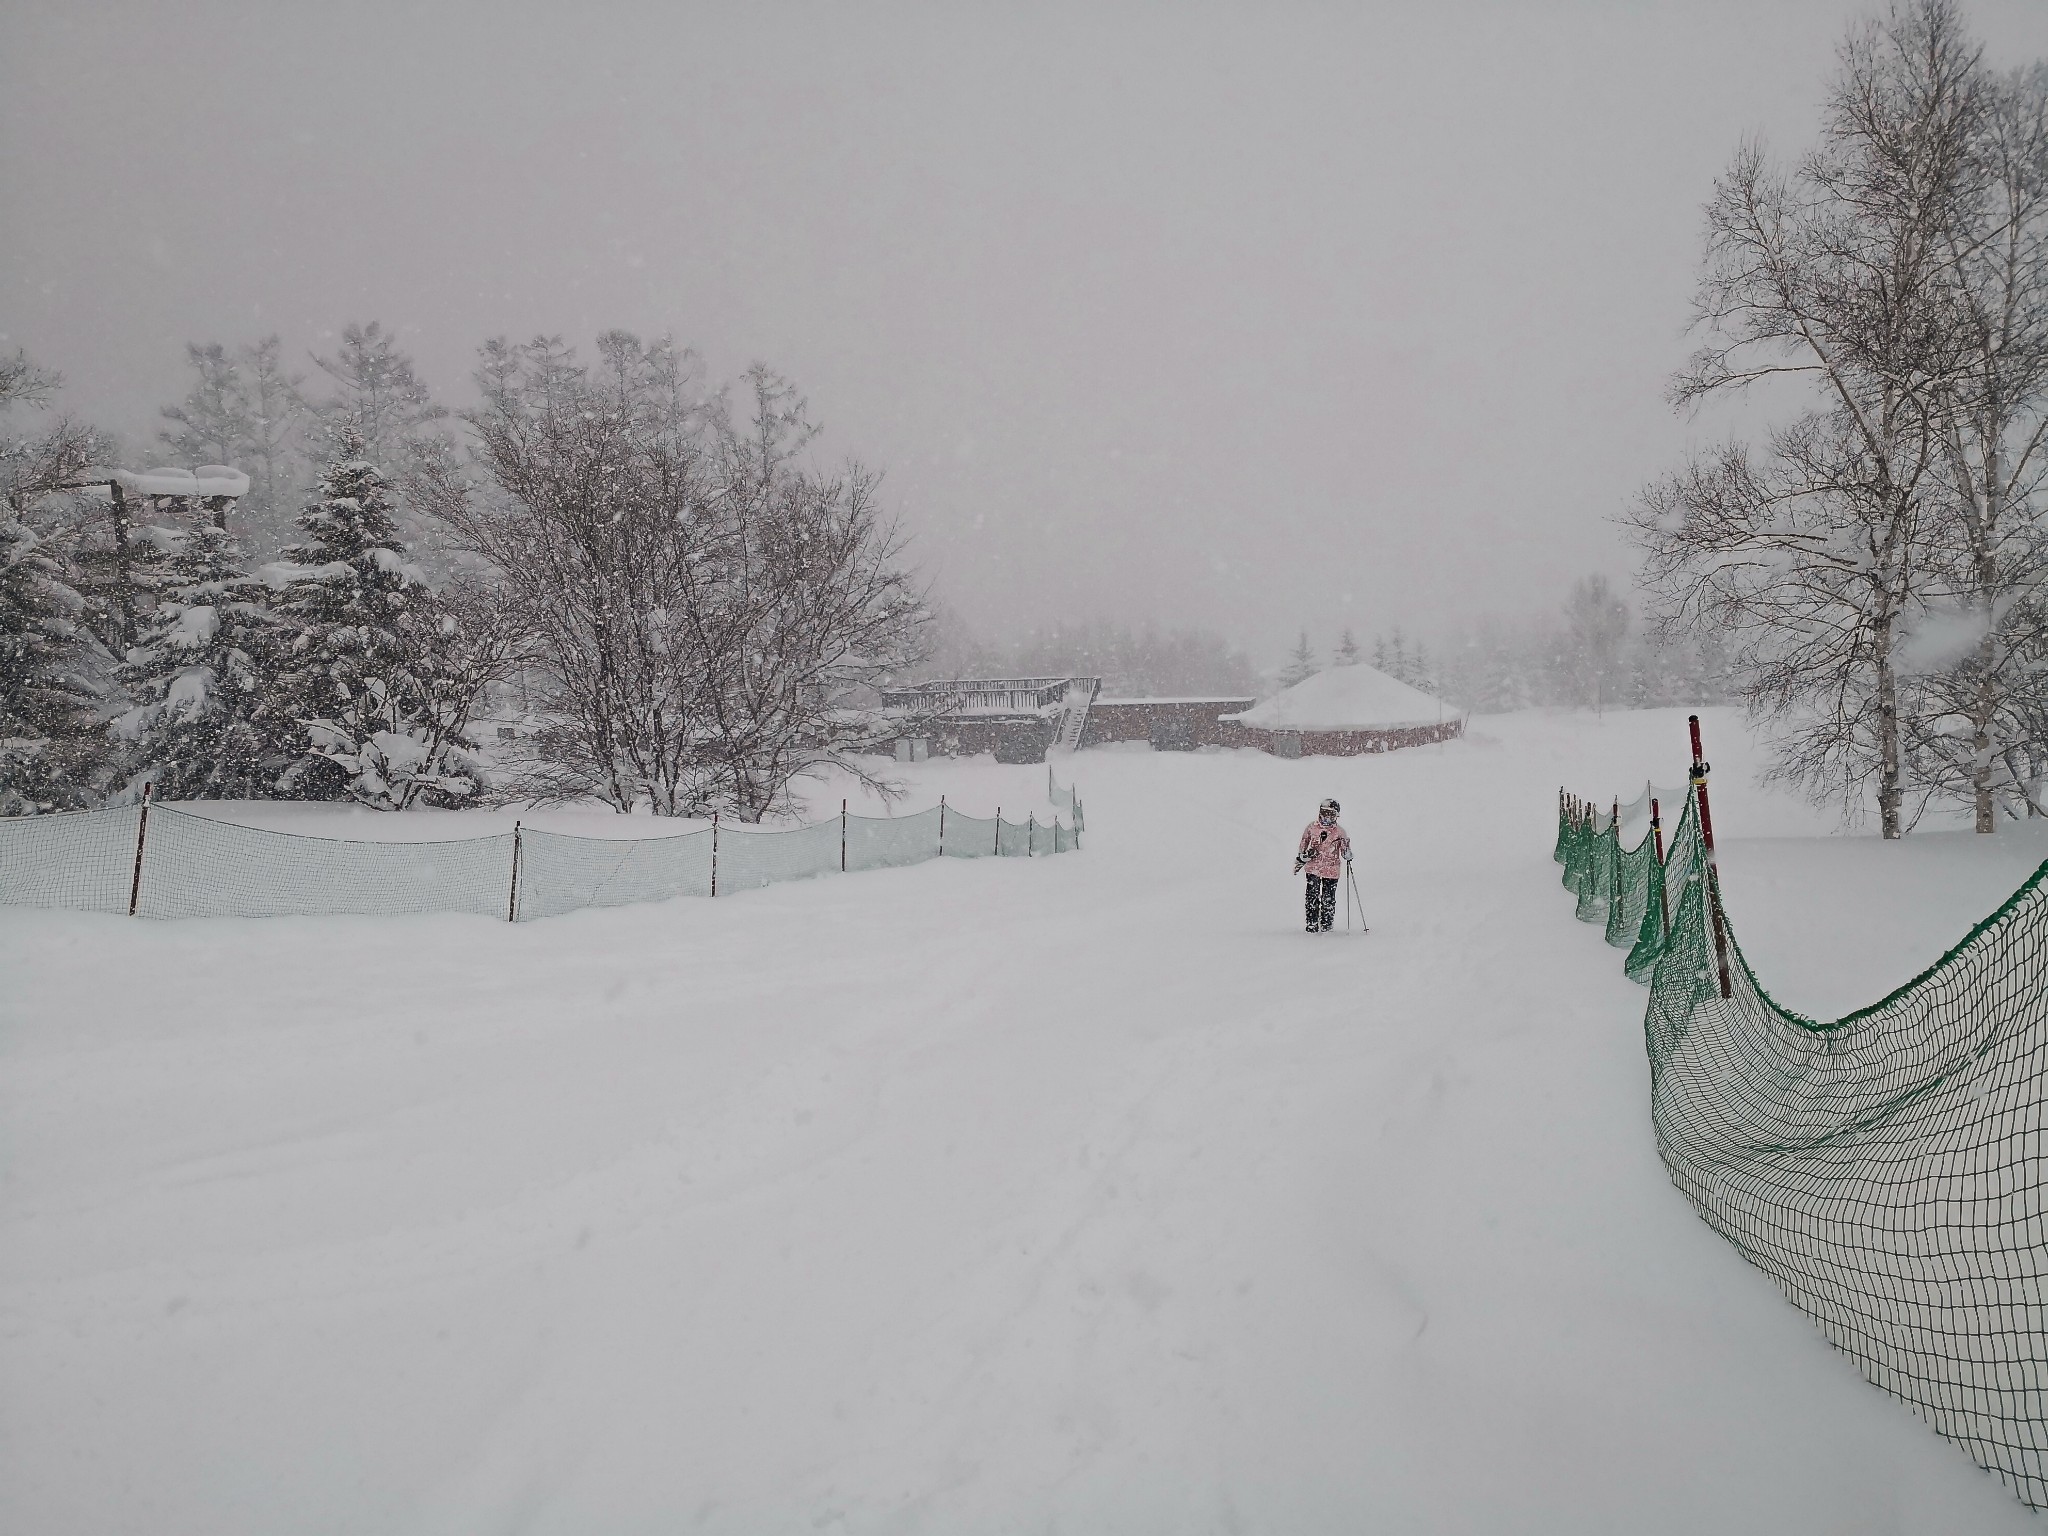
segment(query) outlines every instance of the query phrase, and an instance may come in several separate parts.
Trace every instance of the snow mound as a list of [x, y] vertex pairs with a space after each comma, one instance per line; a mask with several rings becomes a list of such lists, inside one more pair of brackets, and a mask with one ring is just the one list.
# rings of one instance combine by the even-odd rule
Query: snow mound
[[1365, 664], [1328, 668], [1239, 714], [1223, 717], [1256, 729], [1308, 731], [1378, 730], [1431, 725], [1460, 713], [1440, 700]]

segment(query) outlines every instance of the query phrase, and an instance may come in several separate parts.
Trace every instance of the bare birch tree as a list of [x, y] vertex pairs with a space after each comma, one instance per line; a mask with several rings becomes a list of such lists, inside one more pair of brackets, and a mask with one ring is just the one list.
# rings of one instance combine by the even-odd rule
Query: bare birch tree
[[1932, 443], [1914, 460], [1882, 464], [1864, 450], [1864, 434], [1840, 412], [1817, 412], [1770, 433], [1759, 451], [1734, 443], [1702, 456], [1645, 490], [1632, 515], [1646, 558], [1643, 581], [1667, 630], [1722, 636], [1733, 649], [1738, 695], [1756, 717], [1771, 723], [1775, 755], [1769, 776], [1854, 809], [1875, 770], [1883, 834], [1896, 838], [1905, 827], [1898, 683], [1893, 657], [1895, 633], [1917, 590], [1920, 510], [1918, 495], [1895, 496], [1891, 470], [1903, 466], [1911, 486], [1927, 478]]
[[[1979, 833], [1993, 831], [2001, 798], [2038, 814], [2043, 739], [2029, 717], [2039, 672], [2048, 659], [2048, 536], [2042, 527], [2048, 471], [2048, 65], [2003, 76], [1984, 76], [1975, 88], [1968, 156], [1944, 241], [1944, 323], [1953, 341], [1948, 367], [1935, 378], [1935, 413], [1948, 491], [1941, 504], [1939, 575], [1943, 612], [1922, 641], [1927, 707], [1912, 736], [1916, 768], [1934, 790], [1968, 801]], [[1968, 648], [1943, 667], [1945, 640], [1961, 640]]]
[[[1778, 771], [1792, 780], [1844, 788], [1874, 776], [1884, 836], [1901, 835], [1905, 751], [1896, 650], [1902, 617], [1927, 602], [1940, 405], [1938, 385], [1956, 367], [1957, 343], [1946, 305], [1947, 265], [1982, 102], [1983, 66], [1948, 0], [1921, 0], [1851, 34], [1829, 97], [1820, 147], [1789, 173], [1774, 167], [1760, 144], [1745, 144], [1709, 202], [1706, 264], [1694, 318], [1708, 338], [1674, 384], [1674, 402], [1685, 408], [1771, 380], [1805, 381], [1823, 397], [1821, 411], [1769, 438], [1762, 456], [1732, 446], [1650, 490], [1632, 521], [1649, 558], [1651, 592], [1666, 625], [1697, 624], [1706, 614], [1733, 626], [1756, 672], [1744, 692], [1752, 705], [1780, 723]], [[1833, 702], [1819, 723], [1799, 714], [1819, 694]], [[1792, 666], [1835, 668], [1827, 678], [1790, 676]]]

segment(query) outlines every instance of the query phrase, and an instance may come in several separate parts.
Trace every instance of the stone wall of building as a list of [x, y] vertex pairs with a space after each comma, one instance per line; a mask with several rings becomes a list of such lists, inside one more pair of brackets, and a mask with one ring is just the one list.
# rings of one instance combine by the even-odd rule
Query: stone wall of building
[[1231, 721], [1222, 721], [1223, 745], [1254, 747], [1276, 756], [1291, 757], [1327, 755], [1350, 756], [1378, 753], [1454, 739], [1463, 734], [1463, 718], [1451, 718], [1440, 724], [1379, 730], [1325, 731], [1271, 731], [1242, 725]]

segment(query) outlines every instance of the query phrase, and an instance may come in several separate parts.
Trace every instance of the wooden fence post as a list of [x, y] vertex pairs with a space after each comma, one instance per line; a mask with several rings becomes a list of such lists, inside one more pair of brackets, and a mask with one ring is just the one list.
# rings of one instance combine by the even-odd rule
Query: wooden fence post
[[138, 914], [140, 881], [142, 873], [148, 816], [153, 793], [153, 782], [144, 785], [138, 825], [138, 832], [131, 883], [131, 890], [128, 914], [132, 917]]
[[508, 900], [508, 922], [517, 922], [519, 881], [522, 843], [522, 823], [515, 819], [514, 839], [511, 868], [510, 894]]

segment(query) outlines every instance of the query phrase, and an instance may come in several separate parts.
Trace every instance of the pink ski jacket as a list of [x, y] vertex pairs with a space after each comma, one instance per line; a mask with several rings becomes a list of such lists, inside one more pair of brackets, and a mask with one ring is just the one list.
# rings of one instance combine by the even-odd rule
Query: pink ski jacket
[[1347, 833], [1337, 824], [1324, 825], [1319, 819], [1309, 824], [1303, 834], [1298, 853], [1308, 873], [1327, 879], [1340, 879], [1342, 872], [1341, 861], [1351, 855], [1351, 843]]

